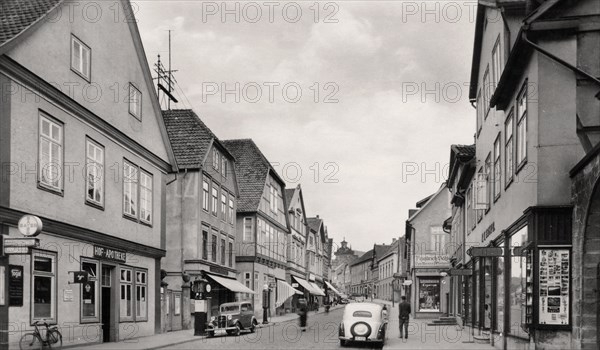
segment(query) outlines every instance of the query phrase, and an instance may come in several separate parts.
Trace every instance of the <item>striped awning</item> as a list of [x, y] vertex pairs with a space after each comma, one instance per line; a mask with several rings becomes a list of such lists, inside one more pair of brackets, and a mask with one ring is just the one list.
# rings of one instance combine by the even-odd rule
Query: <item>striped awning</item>
[[330, 290], [339, 296], [342, 296], [342, 294], [328, 282], [326, 280], [325, 283], [327, 286], [329, 290]]
[[321, 295], [318, 290], [315, 290], [311, 283], [301, 278], [295, 277], [297, 276], [292, 276], [295, 281], [307, 291], [311, 294], [316, 295]]
[[286, 282], [282, 280], [277, 280], [277, 295], [276, 302], [275, 304], [276, 308], [280, 307], [286, 300], [295, 294], [299, 294], [302, 295], [303, 293], [296, 289]]
[[319, 286], [312, 282], [309, 282], [310, 284], [313, 288], [315, 292], [314, 294], [319, 296], [323, 296], [327, 295], [325, 293]]
[[233, 292], [239, 292], [244, 293], [257, 294], [257, 293], [248, 288], [236, 280], [232, 278], [227, 278], [214, 275], [206, 273], [206, 275], [213, 280], [225, 288]]

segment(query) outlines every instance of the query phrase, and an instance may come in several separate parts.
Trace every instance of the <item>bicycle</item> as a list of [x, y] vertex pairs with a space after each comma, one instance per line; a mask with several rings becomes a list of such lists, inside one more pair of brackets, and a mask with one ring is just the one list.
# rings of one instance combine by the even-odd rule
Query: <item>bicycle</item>
[[[43, 322], [37, 321], [33, 322], [34, 330], [32, 333], [26, 333], [21, 337], [19, 345], [21, 350], [28, 349], [42, 349], [47, 346], [50, 349], [62, 349], [62, 335], [56, 326], [51, 326], [44, 320]], [[46, 326], [45, 339], [40, 331], [38, 325], [40, 324]]]

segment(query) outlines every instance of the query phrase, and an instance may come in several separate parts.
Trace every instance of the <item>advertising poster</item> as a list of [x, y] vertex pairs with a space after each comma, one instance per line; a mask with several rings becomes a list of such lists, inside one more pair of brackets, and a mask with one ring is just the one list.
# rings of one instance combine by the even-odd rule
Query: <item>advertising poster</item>
[[561, 248], [556, 249], [540, 249], [539, 262], [539, 324], [556, 325], [569, 325], [569, 315], [570, 271], [570, 254], [569, 249]]
[[419, 281], [419, 311], [423, 311], [438, 312], [440, 309], [440, 280], [436, 279], [426, 280], [424, 279]]

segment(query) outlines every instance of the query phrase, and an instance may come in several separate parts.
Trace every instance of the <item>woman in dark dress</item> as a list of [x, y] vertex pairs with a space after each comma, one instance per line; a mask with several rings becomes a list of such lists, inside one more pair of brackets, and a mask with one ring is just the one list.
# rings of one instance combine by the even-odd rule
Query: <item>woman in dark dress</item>
[[306, 330], [307, 316], [307, 304], [306, 299], [302, 298], [298, 300], [298, 313], [300, 317], [299, 319], [300, 321], [300, 328], [304, 331]]

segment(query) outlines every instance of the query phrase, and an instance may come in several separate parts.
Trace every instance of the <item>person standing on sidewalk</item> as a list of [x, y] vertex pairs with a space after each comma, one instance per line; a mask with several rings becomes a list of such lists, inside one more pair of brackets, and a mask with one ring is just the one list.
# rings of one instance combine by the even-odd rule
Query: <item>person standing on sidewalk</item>
[[[403, 338], [403, 333], [406, 340], [408, 336], [408, 330], [409, 318], [411, 311], [411, 307], [410, 303], [406, 301], [406, 296], [402, 296], [402, 300], [399, 306], [399, 328], [400, 334], [399, 338]], [[404, 334], [403, 332], [404, 329]]]
[[298, 310], [300, 325], [300, 327], [303, 332], [306, 331], [307, 315], [308, 309], [307, 311], [308, 306], [306, 300], [307, 299], [302, 298], [298, 300]]

